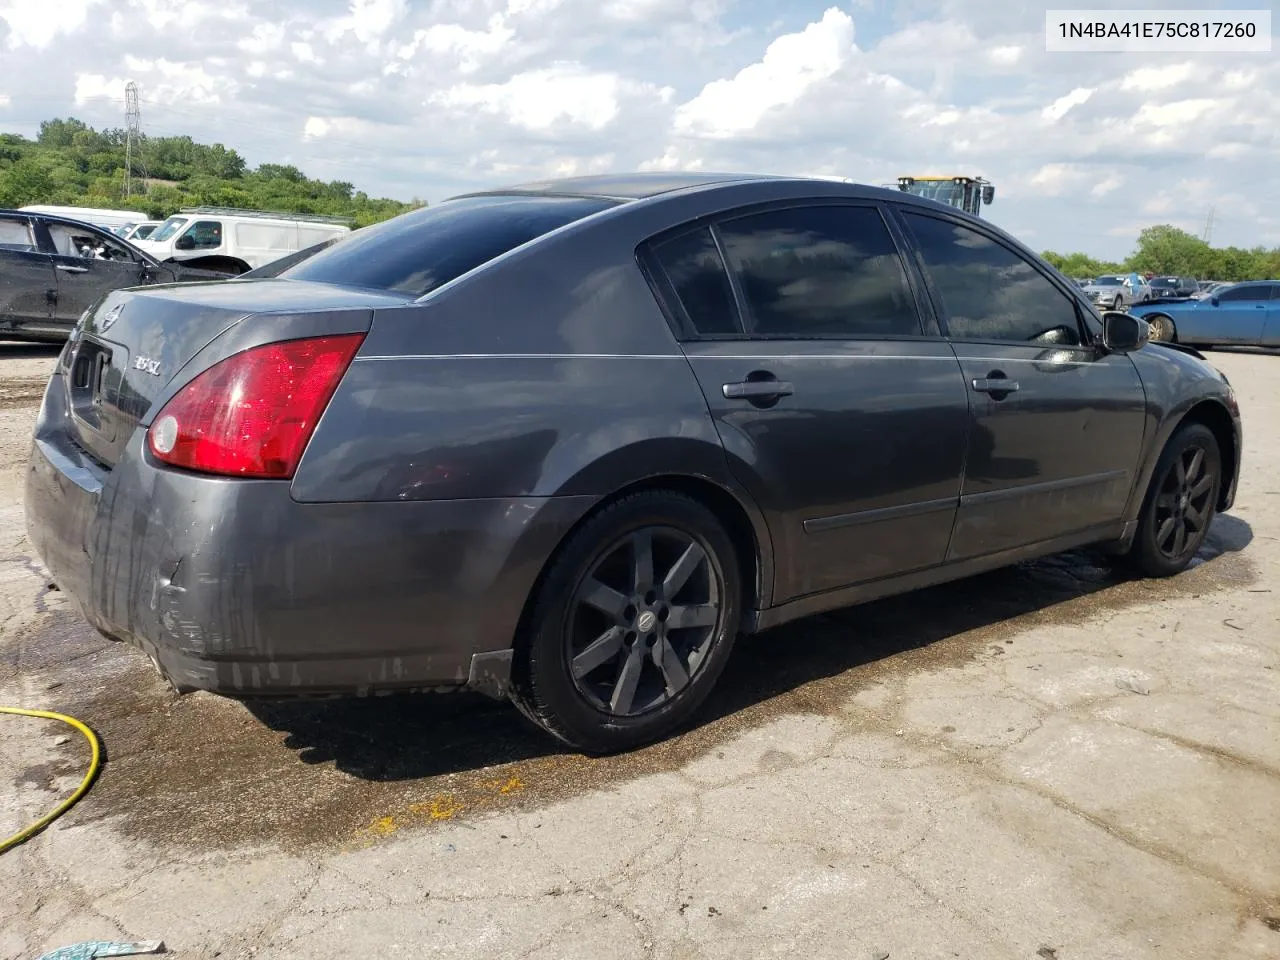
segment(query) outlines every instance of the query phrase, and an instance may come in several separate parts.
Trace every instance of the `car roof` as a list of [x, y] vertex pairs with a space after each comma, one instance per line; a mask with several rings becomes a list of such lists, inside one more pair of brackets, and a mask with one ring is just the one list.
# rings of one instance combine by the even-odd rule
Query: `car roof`
[[46, 213], [39, 211], [0, 208], [0, 216], [7, 215], [13, 215], [28, 218], [39, 218], [46, 221], [78, 227], [87, 226], [104, 233], [112, 233], [109, 229], [99, 226], [88, 220], [77, 219], [61, 215]]
[[526, 194], [585, 197], [623, 201], [642, 200], [672, 191], [750, 181], [791, 179], [784, 177], [762, 174], [686, 172], [636, 172], [550, 179], [467, 193], [462, 196]]

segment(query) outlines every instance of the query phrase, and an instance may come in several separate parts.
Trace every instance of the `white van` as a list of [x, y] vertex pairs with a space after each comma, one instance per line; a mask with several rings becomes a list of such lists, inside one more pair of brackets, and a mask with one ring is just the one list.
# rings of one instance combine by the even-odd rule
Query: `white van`
[[20, 208], [23, 211], [64, 217], [88, 223], [118, 235], [121, 228], [131, 228], [147, 219], [145, 214], [135, 211], [102, 209], [70, 206], [44, 205], [30, 205]]
[[349, 233], [352, 221], [347, 218], [211, 207], [185, 208], [178, 214], [169, 218], [146, 239], [133, 242], [160, 262], [181, 262], [188, 266], [237, 274], [265, 265], [286, 255]]

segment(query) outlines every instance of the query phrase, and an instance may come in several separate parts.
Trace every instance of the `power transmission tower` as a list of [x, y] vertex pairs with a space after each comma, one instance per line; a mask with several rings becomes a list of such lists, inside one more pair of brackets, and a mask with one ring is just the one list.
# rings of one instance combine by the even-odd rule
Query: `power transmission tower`
[[126, 132], [124, 186], [124, 194], [127, 198], [132, 193], [132, 172], [135, 152], [139, 147], [141, 117], [137, 83], [129, 80], [125, 89], [126, 117]]
[[1213, 229], [1215, 212], [1215, 207], [1211, 206], [1207, 216], [1206, 222], [1202, 238], [1206, 244], [1211, 244], [1212, 233]]

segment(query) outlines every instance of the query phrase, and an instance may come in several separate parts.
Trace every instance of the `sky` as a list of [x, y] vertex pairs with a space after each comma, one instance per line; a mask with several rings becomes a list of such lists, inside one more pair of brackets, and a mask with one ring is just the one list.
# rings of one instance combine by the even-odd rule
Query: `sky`
[[[1168, 222], [1202, 236], [1212, 211], [1214, 245], [1280, 245], [1280, 53], [1048, 53], [1045, 49], [1045, 5], [1000, 0], [392, 0], [0, 0], [0, 131], [34, 135], [41, 119], [73, 115], [96, 127], [124, 125], [123, 85], [131, 79], [140, 87], [143, 132], [223, 142], [251, 163], [294, 163], [310, 176], [349, 181], [372, 195], [436, 202], [459, 192], [553, 176], [648, 169], [690, 169], [842, 176], [873, 184], [892, 183], [898, 175], [961, 174], [986, 177], [996, 184], [995, 202], [982, 214], [1035, 248], [1123, 258], [1144, 226]], [[1194, 8], [1270, 6], [1257, 0], [1198, 1]]]

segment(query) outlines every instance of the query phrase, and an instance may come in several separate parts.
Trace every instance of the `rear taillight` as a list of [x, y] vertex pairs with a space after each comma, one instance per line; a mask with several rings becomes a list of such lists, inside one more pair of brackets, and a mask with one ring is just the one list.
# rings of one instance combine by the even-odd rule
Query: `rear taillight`
[[364, 337], [361, 333], [278, 342], [249, 349], [220, 361], [187, 384], [166, 404], [147, 431], [150, 452], [164, 464], [205, 473], [260, 478], [291, 479], [315, 427]]

